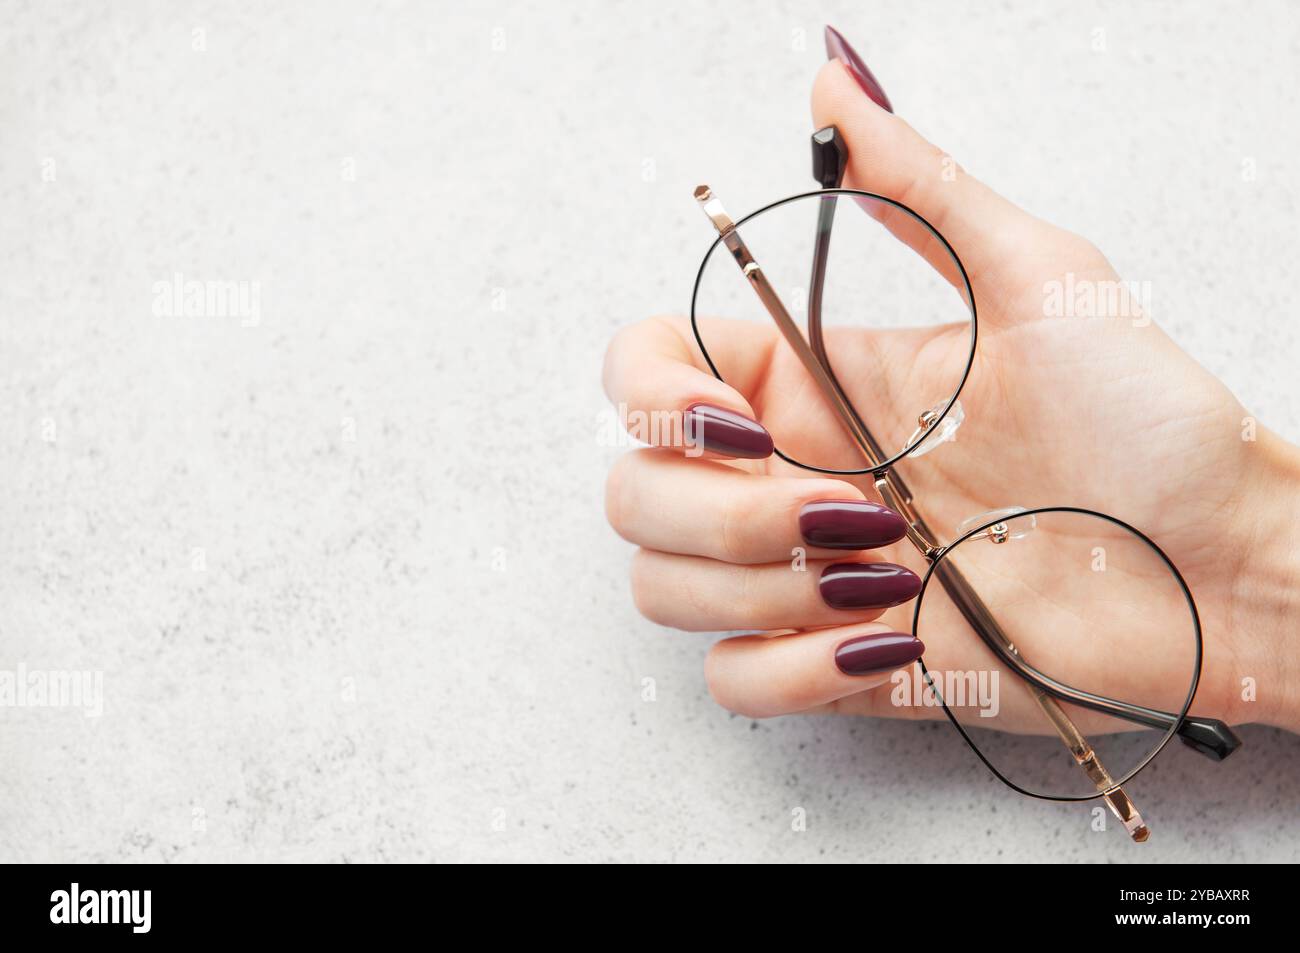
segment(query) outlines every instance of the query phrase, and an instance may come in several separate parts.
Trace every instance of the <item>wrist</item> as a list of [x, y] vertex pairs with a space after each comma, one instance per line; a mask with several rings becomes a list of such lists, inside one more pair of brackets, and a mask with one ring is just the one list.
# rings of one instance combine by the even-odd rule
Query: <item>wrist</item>
[[1232, 594], [1232, 620], [1235, 636], [1234, 721], [1261, 722], [1300, 733], [1300, 449], [1262, 428], [1250, 454], [1249, 501], [1241, 513], [1244, 546], [1239, 555], [1239, 567]]

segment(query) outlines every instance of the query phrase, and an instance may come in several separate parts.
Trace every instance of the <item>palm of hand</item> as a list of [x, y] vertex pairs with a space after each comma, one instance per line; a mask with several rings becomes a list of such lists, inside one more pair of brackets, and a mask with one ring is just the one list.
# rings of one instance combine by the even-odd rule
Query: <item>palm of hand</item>
[[[1231, 693], [1210, 660], [1232, 652], [1231, 591], [1223, 570], [1244, 560], [1213, 527], [1230, 525], [1243, 494], [1246, 466], [1241, 430], [1243, 410], [1230, 393], [1143, 316], [1044, 317], [1043, 282], [1072, 271], [1078, 282], [1119, 280], [1100, 254], [1075, 237], [1060, 232], [1056, 247], [1016, 264], [1016, 274], [998, 276], [999, 294], [980, 294], [976, 276], [981, 331], [975, 361], [961, 397], [968, 418], [955, 441], [899, 466], [929, 523], [946, 543], [961, 520], [1003, 507], [1079, 506], [1114, 515], [1151, 536], [1178, 566], [1197, 600], [1206, 642], [1206, 670], [1195, 706], [1199, 714], [1222, 714]], [[1113, 603], [1079, 612], [1089, 593], [1072, 590], [1080, 577], [1067, 573], [1034, 574], [1026, 565], [1025, 580], [1009, 582], [992, 598], [1016, 600], [1028, 585], [1039, 589], [1024, 623], [1052, 635], [1035, 645], [1035, 665], [1055, 675], [1066, 663], [1079, 686], [1141, 703], [1144, 684], [1186, 685], [1190, 630], [1184, 623], [1136, 633], [1134, 607], [1186, 617], [1166, 582], [1152, 590], [1149, 580], [1112, 569], [1108, 584]], [[917, 379], [955, 380], [968, 355], [968, 328], [951, 326], [927, 332], [845, 332], [830, 343], [834, 369], [871, 428], [888, 432], [887, 450], [899, 446], [921, 400], [914, 398]], [[771, 329], [771, 354], [761, 374], [742, 387], [782, 451], [796, 459], [825, 461], [827, 449], [845, 446], [839, 424], [817, 395], [796, 359]], [[989, 658], [955, 616], [921, 635], [946, 661], [977, 668]], [[921, 569], [924, 565], [909, 544], [901, 542], [880, 557]], [[1044, 723], [1026, 710], [1009, 716], [1013, 729], [1041, 731]], [[807, 474], [774, 456], [755, 466], [764, 472]], [[910, 626], [912, 606], [903, 606], [883, 618], [900, 629]], [[1116, 666], [1115, 649], [1128, 643], [1133, 665]], [[863, 695], [860, 704], [881, 715], [881, 698]], [[871, 497], [869, 477], [847, 477]], [[836, 466], [856, 465], [836, 454]], [[856, 711], [853, 697], [839, 707]]]

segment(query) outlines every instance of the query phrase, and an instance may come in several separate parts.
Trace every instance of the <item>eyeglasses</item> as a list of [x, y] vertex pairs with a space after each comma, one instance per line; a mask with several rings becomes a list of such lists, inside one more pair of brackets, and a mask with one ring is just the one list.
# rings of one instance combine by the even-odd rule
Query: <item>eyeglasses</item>
[[[820, 473], [869, 477], [884, 503], [905, 518], [908, 539], [928, 564], [912, 616], [913, 633], [926, 644], [915, 696], [902, 704], [936, 704], [996, 778], [1021, 794], [1059, 802], [1103, 798], [1135, 842], [1146, 841], [1150, 830], [1123, 788], [1175, 735], [1204, 757], [1221, 761], [1242, 745], [1222, 721], [1189, 715], [1201, 672], [1202, 636], [1194, 598], [1175, 565], [1149, 537], [1114, 516], [1075, 506], [1009, 507], [981, 513], [957, 524], [953, 541], [944, 545], [920, 511], [896, 464], [929, 454], [954, 438], [966, 415], [958, 397], [976, 365], [977, 312], [971, 279], [949, 242], [917, 212], [885, 196], [841, 187], [849, 155], [837, 130], [830, 126], [812, 135], [813, 171], [821, 189], [784, 198], [734, 222], [707, 185], [694, 194], [718, 233], [699, 268], [692, 296], [691, 321], [697, 342], [714, 375], [746, 391], [737, 356], [754, 347], [766, 348], [771, 391], [750, 400], [775, 441], [775, 455], [791, 466]], [[977, 478], [996, 491], [1003, 464], [994, 459]], [[945, 477], [941, 455], [928, 476]], [[1009, 433], [1003, 445], [1023, 454]], [[729, 257], [745, 278], [737, 283]]]

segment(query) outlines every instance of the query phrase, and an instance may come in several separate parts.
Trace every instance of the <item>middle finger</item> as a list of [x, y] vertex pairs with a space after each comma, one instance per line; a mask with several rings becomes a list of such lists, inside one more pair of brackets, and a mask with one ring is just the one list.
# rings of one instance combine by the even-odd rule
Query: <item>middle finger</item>
[[607, 482], [606, 505], [608, 518], [619, 535], [640, 546], [665, 552], [708, 557], [733, 563], [760, 564], [790, 559], [801, 552], [811, 558], [832, 557], [837, 551], [872, 549], [895, 543], [907, 533], [903, 517], [880, 504], [867, 501], [856, 487], [846, 482], [827, 478], [787, 477], [754, 473], [723, 463], [687, 458], [654, 449], [628, 452], [616, 461]]

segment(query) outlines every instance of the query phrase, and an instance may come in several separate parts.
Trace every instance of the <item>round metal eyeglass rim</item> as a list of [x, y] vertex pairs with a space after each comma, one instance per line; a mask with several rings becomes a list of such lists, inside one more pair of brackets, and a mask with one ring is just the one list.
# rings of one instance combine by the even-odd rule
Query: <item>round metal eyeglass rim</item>
[[[784, 205], [812, 197], [845, 196], [864, 197], [879, 201], [905, 213], [917, 221], [942, 244], [957, 265], [969, 305], [971, 327], [969, 352], [960, 379], [942, 411], [930, 426], [931, 433], [942, 422], [956, 402], [972, 370], [977, 345], [978, 327], [977, 311], [973, 289], [963, 262], [945, 237], [919, 213], [904, 204], [876, 193], [852, 189], [837, 188], [815, 190], [786, 197], [749, 213], [735, 222], [737, 229], [758, 216]], [[924, 443], [923, 439], [916, 441], [880, 463], [859, 469], [837, 469], [820, 467], [798, 461], [774, 445], [774, 454], [787, 463], [806, 470], [835, 475], [881, 475]], [[690, 314], [691, 326], [697, 345], [715, 378], [725, 383], [724, 379], [707, 350], [698, 325], [696, 305], [704, 273], [714, 253], [724, 240], [720, 234], [714, 240], [705, 254], [697, 273], [692, 292]]]
[[[949, 553], [966, 540], [1000, 523], [1024, 517], [1056, 512], [1078, 514], [1102, 519], [1128, 532], [1142, 541], [1158, 556], [1177, 582], [1191, 615], [1195, 639], [1195, 664], [1188, 694], [1176, 720], [1155, 748], [1125, 776], [1114, 780], [1112, 791], [1125, 785], [1149, 764], [1179, 731], [1194, 700], [1202, 670], [1203, 650], [1202, 629], [1194, 599], [1182, 575], [1169, 557], [1150, 537], [1117, 517], [1086, 508], [1066, 506], [1046, 506], [994, 518], [969, 530], [957, 539], [939, 549], [928, 567], [915, 600], [912, 629], [913, 636], [919, 638], [918, 624], [925, 594], [936, 568]], [[1027, 790], [1007, 778], [984, 754], [949, 708], [937, 688], [930, 684], [929, 672], [922, 657], [918, 660], [929, 687], [942, 706], [945, 714], [964, 740], [989, 770], [1006, 785], [1021, 794], [1043, 800], [1066, 802], [1088, 801], [1103, 797], [1108, 792], [1100, 791], [1086, 795], [1049, 795]]]

